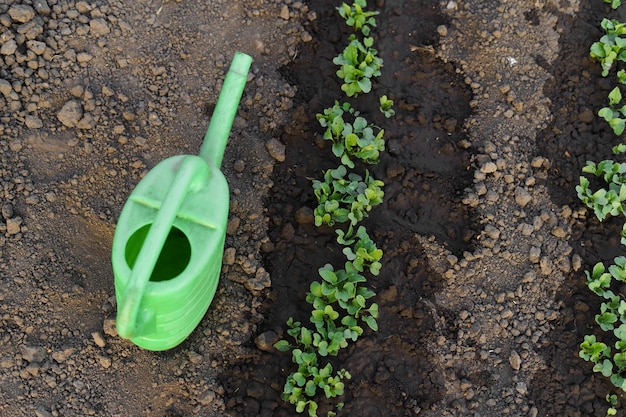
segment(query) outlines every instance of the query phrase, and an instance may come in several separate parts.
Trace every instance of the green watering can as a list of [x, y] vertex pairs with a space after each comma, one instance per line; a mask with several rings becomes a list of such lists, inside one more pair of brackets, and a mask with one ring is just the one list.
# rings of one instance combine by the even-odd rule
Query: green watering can
[[227, 141], [246, 82], [252, 60], [250, 56], [237, 52], [234, 57], [226, 77], [198, 156], [182, 155], [171, 157], [157, 164], [139, 183], [129, 197], [120, 215], [112, 244], [112, 261], [118, 310], [116, 323], [118, 334], [145, 349], [158, 351], [174, 348], [190, 335], [207, 311], [217, 288], [221, 269], [229, 207], [229, 188], [220, 168]]

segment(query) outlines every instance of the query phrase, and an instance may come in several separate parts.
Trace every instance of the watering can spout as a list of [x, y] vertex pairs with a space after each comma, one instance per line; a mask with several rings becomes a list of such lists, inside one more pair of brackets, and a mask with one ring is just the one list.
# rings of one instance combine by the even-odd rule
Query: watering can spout
[[244, 53], [237, 52], [234, 56], [230, 67], [225, 79], [206, 133], [199, 154], [204, 160], [213, 164], [219, 169], [221, 164], [228, 139], [236, 113], [247, 79], [247, 75], [251, 66], [252, 58]]

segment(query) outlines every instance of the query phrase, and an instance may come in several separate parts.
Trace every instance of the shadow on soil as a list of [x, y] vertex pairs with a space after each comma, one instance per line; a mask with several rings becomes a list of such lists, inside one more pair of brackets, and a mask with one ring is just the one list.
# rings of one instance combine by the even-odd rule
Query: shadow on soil
[[[626, 16], [614, 16], [609, 13], [610, 7], [600, 2], [581, 2], [579, 14], [575, 16], [561, 15], [561, 52], [553, 67], [546, 68], [553, 76], [552, 81], [546, 84], [545, 93], [552, 101], [553, 122], [537, 139], [539, 155], [547, 157], [553, 164], [546, 182], [553, 202], [558, 206], [568, 205], [574, 212], [587, 213], [575, 220], [570, 243], [583, 258], [583, 268], [588, 269], [597, 262], [611, 262], [614, 257], [625, 254], [619, 239], [622, 223], [621, 219], [609, 219], [602, 223], [598, 222], [592, 212], [586, 209], [577, 197], [575, 188], [578, 183], [582, 168], [587, 160], [597, 161], [616, 158], [611, 154], [611, 147], [620, 142], [605, 121], [596, 116], [597, 110], [606, 105], [608, 92], [614, 87], [612, 77], [602, 78], [599, 63], [589, 57], [589, 46], [602, 36], [599, 25], [603, 17], [618, 18], [623, 21]], [[562, 319], [550, 334], [550, 342], [542, 353], [548, 371], [535, 376], [531, 388], [531, 395], [541, 415], [595, 416], [604, 415], [608, 405], [604, 399], [607, 392], [617, 392], [606, 377], [592, 373], [592, 366], [578, 357], [579, 345], [586, 334], [595, 334], [601, 339], [607, 338], [594, 322], [594, 317], [599, 311], [600, 300], [585, 285], [586, 278], [582, 270], [570, 274], [555, 297], [562, 302]]]

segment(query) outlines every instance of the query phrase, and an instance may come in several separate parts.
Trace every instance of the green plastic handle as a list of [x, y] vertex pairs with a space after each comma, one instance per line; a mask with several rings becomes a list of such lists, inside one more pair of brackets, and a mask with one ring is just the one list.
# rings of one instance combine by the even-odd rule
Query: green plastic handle
[[199, 156], [205, 160], [211, 162], [219, 169], [221, 165], [226, 146], [239, 103], [241, 99], [247, 79], [247, 75], [249, 71], [252, 61], [250, 56], [240, 52], [236, 52], [231, 63], [231, 65], [225, 79], [200, 150]]

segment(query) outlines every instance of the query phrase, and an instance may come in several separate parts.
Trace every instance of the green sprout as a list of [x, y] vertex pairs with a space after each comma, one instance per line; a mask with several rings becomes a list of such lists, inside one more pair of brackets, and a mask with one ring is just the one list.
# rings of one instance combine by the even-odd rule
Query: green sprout
[[383, 254], [382, 250], [378, 249], [367, 233], [366, 228], [360, 225], [354, 237], [347, 236], [341, 229], [336, 230], [338, 243], [346, 245], [350, 245], [354, 243], [354, 247], [348, 246], [342, 250], [348, 260], [352, 262], [357, 271], [362, 272], [367, 267], [372, 275], [377, 276], [382, 266], [380, 262]]
[[373, 37], [365, 37], [362, 42], [352, 35], [350, 42], [343, 52], [333, 59], [333, 63], [341, 67], [336, 73], [338, 77], [344, 81], [341, 87], [348, 97], [356, 97], [360, 93], [369, 93], [372, 88], [371, 78], [380, 76], [380, 69], [383, 65], [383, 61], [378, 55], [378, 51], [372, 47], [374, 42]]
[[332, 226], [336, 223], [349, 222], [352, 227], [365, 218], [374, 206], [381, 204], [384, 193], [381, 188], [384, 185], [382, 181], [376, 180], [366, 172], [365, 178], [353, 173], [348, 174], [345, 166], [341, 165], [337, 168], [327, 170], [324, 175], [324, 181], [314, 180], [313, 185], [314, 193], [318, 201], [318, 206], [314, 209], [315, 223], [317, 227], [325, 224]]
[[607, 215], [616, 216], [625, 213], [626, 208], [623, 203], [626, 199], [626, 163], [618, 163], [611, 160], [604, 160], [597, 164], [589, 160], [582, 170], [583, 172], [594, 174], [596, 177], [601, 178], [608, 184], [608, 189], [602, 188], [596, 191], [591, 190], [589, 180], [581, 175], [579, 184], [576, 188], [579, 199], [588, 207], [593, 209], [598, 220], [603, 221]]
[[341, 16], [345, 19], [347, 25], [351, 27], [356, 31], [361, 31], [365, 36], [369, 36], [371, 28], [377, 26], [374, 16], [378, 15], [380, 12], [364, 11], [367, 6], [365, 0], [355, 0], [351, 6], [345, 3], [336, 8]]
[[598, 111], [598, 115], [608, 122], [608, 123], [616, 135], [621, 135], [623, 132], [626, 125], [626, 118], [621, 118], [620, 116], [626, 117], [626, 105], [619, 106], [622, 100], [622, 95], [618, 85], [608, 94], [609, 102], [609, 107], [604, 107]]
[[393, 100], [388, 99], [386, 95], [384, 95], [378, 100], [380, 101], [380, 105], [379, 110], [384, 114], [386, 118], [389, 118], [395, 115], [395, 110], [392, 108], [394, 103]]
[[602, 68], [602, 76], [607, 76], [615, 61], [626, 61], [626, 39], [620, 37], [620, 35], [626, 34], [626, 24], [610, 19], [604, 18], [601, 23], [601, 27], [605, 30], [605, 35], [597, 42], [593, 43], [590, 49], [590, 56], [600, 61]]
[[614, 10], [618, 8], [621, 4], [621, 0], [604, 0], [605, 3], [610, 4], [612, 9]]
[[612, 394], [608, 393], [607, 394], [605, 398], [607, 402], [611, 405], [607, 411], [606, 415], [605, 417], [613, 416], [617, 414], [617, 410], [615, 407], [618, 403], [618, 399], [616, 394]]
[[379, 155], [385, 148], [385, 142], [383, 137], [385, 131], [370, 123], [351, 107], [349, 103], [340, 104], [336, 101], [333, 107], [325, 109], [323, 113], [316, 116], [321, 126], [326, 128], [323, 138], [332, 142], [332, 153], [340, 159], [343, 164], [350, 168], [354, 168], [353, 158], [368, 164], [378, 163]]

